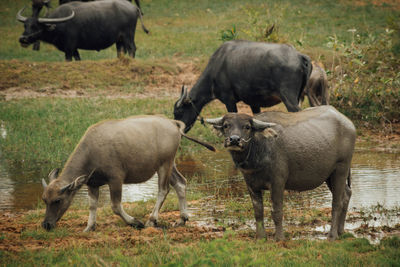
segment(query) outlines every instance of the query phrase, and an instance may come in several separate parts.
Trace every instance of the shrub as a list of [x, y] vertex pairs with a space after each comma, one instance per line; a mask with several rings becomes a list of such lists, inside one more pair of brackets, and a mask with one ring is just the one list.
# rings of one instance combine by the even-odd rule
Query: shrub
[[378, 36], [370, 34], [357, 33], [356, 29], [349, 30], [353, 35], [353, 39], [351, 43], [342, 42], [335, 36], [330, 36], [327, 46], [334, 50], [335, 57], [333, 66], [330, 72], [330, 85], [332, 92], [331, 104], [337, 107], [352, 119], [384, 124], [400, 122], [400, 76], [400, 58], [395, 55], [393, 48], [395, 30], [388, 28]]

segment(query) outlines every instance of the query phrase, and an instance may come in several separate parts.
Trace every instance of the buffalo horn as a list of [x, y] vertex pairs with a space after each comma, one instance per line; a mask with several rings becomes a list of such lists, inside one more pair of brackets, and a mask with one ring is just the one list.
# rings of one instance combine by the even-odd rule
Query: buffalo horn
[[223, 117], [218, 117], [220, 118], [209, 119], [205, 119], [205, 123], [206, 122], [212, 125], [221, 125], [222, 121], [223, 121]]
[[25, 6], [20, 10], [19, 10], [16, 16], [16, 19], [21, 22], [24, 23], [27, 19], [26, 17], [22, 16], [22, 12], [25, 10], [26, 6]]
[[71, 11], [71, 15], [68, 16], [63, 18], [39, 18], [38, 21], [40, 23], [53, 24], [57, 23], [61, 23], [67, 21], [71, 19], [75, 16], [75, 13], [72, 9]]
[[47, 185], [46, 181], [42, 178], [42, 185], [44, 189], [48, 186]]
[[272, 127], [276, 125], [275, 123], [271, 123], [265, 122], [255, 119], [253, 119], [253, 127], [256, 129], [263, 129]]
[[181, 96], [177, 103], [177, 106], [178, 108], [181, 107], [184, 101], [187, 98], [188, 94], [187, 89], [183, 84], [182, 89]]

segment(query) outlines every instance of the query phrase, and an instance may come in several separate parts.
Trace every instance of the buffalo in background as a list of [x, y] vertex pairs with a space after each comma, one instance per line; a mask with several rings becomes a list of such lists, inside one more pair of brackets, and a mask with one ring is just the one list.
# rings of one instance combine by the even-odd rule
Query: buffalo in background
[[323, 105], [329, 105], [329, 98], [330, 94], [328, 86], [327, 76], [325, 71], [321, 63], [313, 62], [313, 70], [301, 97], [301, 104], [304, 100], [305, 95], [307, 95], [309, 101], [309, 105], [313, 107]]
[[237, 112], [236, 102], [242, 101], [250, 106], [253, 113], [260, 113], [260, 107], [269, 107], [277, 104], [282, 101], [289, 112], [296, 112], [300, 110], [299, 101], [312, 70], [312, 65], [309, 57], [300, 53], [290, 45], [282, 44], [271, 44], [259, 42], [241, 41], [229, 41], [220, 46], [211, 57], [205, 69], [196, 83], [190, 91], [183, 87], [179, 100], [174, 105], [174, 119], [183, 121], [186, 125], [185, 132], [190, 130], [205, 105], [214, 99], [218, 99], [225, 104], [228, 112]]
[[143, 24], [142, 17], [139, 7], [133, 5], [127, 1], [113, 0], [103, 0], [105, 1], [83, 2], [72, 2], [61, 5], [55, 9], [45, 18], [41, 18], [33, 16], [28, 18], [22, 15], [24, 8], [19, 11], [17, 15], [17, 19], [24, 24], [25, 31], [19, 39], [21, 45], [25, 47], [38, 41], [43, 41], [52, 44], [65, 53], [65, 57], [67, 61], [71, 61], [73, 56], [75, 60], [80, 60], [78, 49], [95, 50], [99, 51], [107, 48], [116, 42], [118, 56], [124, 52], [135, 58], [136, 48], [134, 38], [136, 29], [137, 19], [141, 20], [143, 30], [148, 34], [148, 31]]

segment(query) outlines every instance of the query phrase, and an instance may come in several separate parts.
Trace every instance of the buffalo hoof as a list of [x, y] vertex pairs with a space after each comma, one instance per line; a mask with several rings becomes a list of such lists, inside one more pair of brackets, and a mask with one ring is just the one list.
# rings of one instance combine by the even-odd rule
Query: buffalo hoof
[[155, 220], [148, 220], [145, 225], [147, 227], [157, 227], [157, 221]]
[[131, 223], [129, 225], [134, 228], [139, 229], [143, 229], [145, 226], [140, 220], [134, 219], [135, 220]]
[[96, 227], [96, 225], [94, 224], [91, 226], [87, 226], [84, 230], [83, 232], [88, 232], [95, 231]]
[[184, 226], [186, 223], [187, 220], [188, 222], [188, 218], [181, 218], [173, 224], [173, 228], [174, 227]]

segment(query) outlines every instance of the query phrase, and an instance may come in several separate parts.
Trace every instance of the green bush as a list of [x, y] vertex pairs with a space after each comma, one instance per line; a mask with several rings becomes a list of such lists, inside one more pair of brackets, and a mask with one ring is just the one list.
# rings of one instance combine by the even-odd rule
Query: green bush
[[357, 33], [356, 29], [349, 30], [353, 35], [353, 39], [351, 43], [347, 43], [339, 40], [336, 36], [330, 36], [327, 46], [334, 50], [335, 56], [334, 64], [337, 65], [330, 71], [330, 85], [332, 92], [331, 104], [337, 107], [352, 119], [384, 124], [389, 123], [395, 123], [400, 121], [400, 58], [394, 53], [393, 46], [396, 35], [396, 31], [392, 29], [388, 28], [376, 36], [371, 34], [361, 33]]

